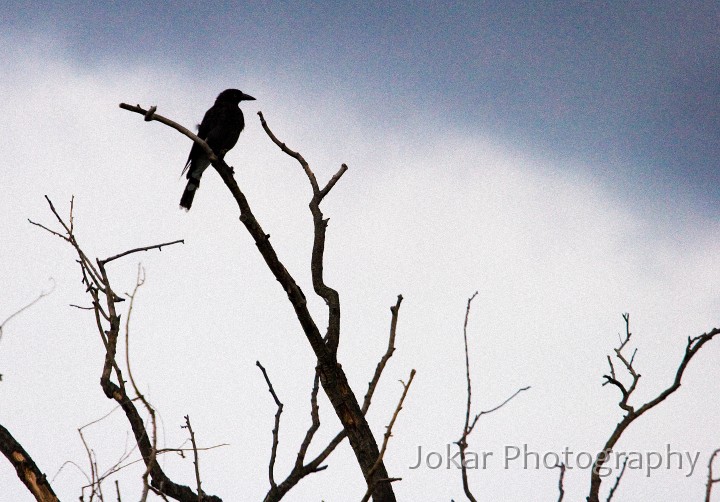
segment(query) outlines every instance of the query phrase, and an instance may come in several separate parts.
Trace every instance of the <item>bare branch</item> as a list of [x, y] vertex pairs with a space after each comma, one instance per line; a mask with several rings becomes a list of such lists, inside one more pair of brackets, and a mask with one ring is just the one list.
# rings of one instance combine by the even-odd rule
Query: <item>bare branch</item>
[[202, 147], [213, 165], [218, 161], [218, 158], [205, 141], [201, 139], [191, 131], [183, 126], [167, 118], [155, 113], [157, 106], [153, 106], [148, 110], [142, 109], [139, 105], [135, 106], [124, 103], [120, 103], [119, 107], [126, 110], [138, 113], [144, 116], [145, 121], [150, 121], [152, 120], [160, 122], [173, 128], [186, 136]]
[[7, 429], [0, 425], [0, 450], [14, 467], [19, 478], [38, 502], [59, 502], [55, 494], [45, 475], [38, 467], [30, 456], [24, 449], [18, 441], [11, 435]]
[[566, 465], [563, 463], [559, 463], [561, 464], [554, 466], [560, 469], [560, 472], [558, 482], [558, 487], [559, 495], [558, 502], [562, 502], [565, 494], [564, 487], [564, 478], [566, 470]]
[[708, 473], [706, 485], [705, 502], [710, 502], [711, 498], [712, 487], [716, 483], [720, 482], [720, 477], [715, 478], [713, 472], [713, 465], [716, 458], [720, 453], [720, 448], [717, 448], [712, 454], [709, 460], [708, 465]]
[[[151, 449], [145, 471], [142, 476], [143, 486], [140, 502], [146, 502], [151, 489], [149, 478], [156, 462], [157, 452], [157, 426], [156, 413], [154, 408], [140, 391], [134, 378], [131, 368], [129, 351], [130, 325], [135, 299], [139, 288], [144, 285], [145, 279], [144, 269], [138, 264], [136, 283], [132, 293], [128, 295], [130, 299], [126, 316], [125, 331], [125, 358], [126, 366], [130, 382], [137, 397], [142, 402], [149, 414], [152, 428], [152, 433], [151, 437], [152, 443]], [[122, 256], [116, 254], [116, 258]], [[111, 260], [106, 260], [103, 265], [106, 263]], [[149, 247], [142, 250], [152, 249]]]
[[628, 461], [628, 457], [625, 457], [623, 463], [622, 467], [620, 472], [616, 478], [615, 482], [609, 492], [606, 502], [611, 502], [612, 499], [618, 487], [626, 469]]
[[269, 128], [263, 116], [262, 112], [258, 112], [262, 127], [271, 140], [285, 153], [298, 161], [309, 179], [314, 195], [320, 191], [316, 178], [309, 165], [302, 155], [298, 152], [294, 151], [287, 147], [285, 143], [280, 141]]
[[364, 398], [362, 409], [363, 414], [366, 414], [370, 406], [372, 398], [381, 376], [388, 361], [392, 356], [395, 350], [395, 343], [396, 333], [399, 311], [403, 299], [403, 295], [398, 295], [396, 304], [390, 308], [391, 312], [391, 322], [387, 350], [378, 363], [372, 379], [368, 385], [368, 389]]
[[191, 442], [194, 456], [194, 462], [196, 479], [197, 495], [197, 501], [202, 502], [204, 499], [204, 494], [201, 488], [201, 480], [199, 466], [199, 459], [197, 446], [196, 444], [194, 432], [191, 426], [189, 415], [187, 415], [183, 418], [185, 418], [186, 426], [181, 426], [188, 429]]
[[388, 426], [386, 426], [386, 430], [378, 459], [375, 465], [378, 467], [383, 458], [390, 438], [392, 435], [392, 429], [402, 408], [403, 404], [416, 373], [416, 369], [412, 369], [407, 384], [401, 381], [400, 381], [403, 386], [403, 392]]
[[299, 449], [296, 459], [295, 468], [297, 469], [302, 468], [309, 447], [314, 435], [320, 426], [319, 413], [319, 407], [317, 398], [319, 390], [319, 373], [316, 369], [310, 399], [311, 407], [311, 425], [308, 429]]
[[148, 246], [132, 249], [118, 254], [108, 258], [104, 260], [100, 260], [103, 265], [104, 265], [112, 261], [130, 254], [155, 249], [162, 251], [162, 247], [171, 245], [179, 243], [184, 243], [184, 239], [180, 239], [174, 241]]
[[0, 323], [0, 338], [2, 335], [2, 331], [5, 326], [9, 321], [28, 309], [33, 306], [37, 303], [43, 298], [51, 294], [54, 290], [56, 285], [55, 281], [52, 277], [49, 279], [52, 283], [51, 288], [47, 291], [43, 291], [34, 299], [27, 304], [17, 310]]
[[[327, 466], [322, 464], [334, 450], [347, 436], [345, 430], [340, 431], [313, 460], [304, 465], [309, 446], [315, 433], [320, 428], [319, 411], [317, 399], [319, 380], [319, 371], [316, 370], [311, 398], [311, 416], [312, 422], [299, 449], [294, 468], [284, 481], [275, 488], [271, 487], [264, 500], [270, 502], [279, 500], [304, 477], [310, 474], [324, 470]], [[366, 414], [371, 404], [371, 400], [379, 381], [388, 361], [395, 351], [395, 342], [399, 310], [403, 297], [399, 294], [396, 304], [390, 307], [392, 318], [389, 332], [388, 347], [378, 364], [373, 377], [369, 384], [368, 390], [363, 404], [362, 413]]]
[[[55, 287], [55, 281], [53, 278], [49, 278], [52, 283], [51, 288], [47, 292], [43, 290], [38, 296], [27, 304], [22, 307], [11, 314], [0, 323], [0, 342], [3, 336], [5, 326], [9, 321], [30, 308], [36, 304], [45, 297], [49, 295], [54, 291]], [[0, 377], [1, 380], [1, 374]]]
[[474, 418], [468, 430], [468, 435], [472, 432], [479, 418], [484, 415], [492, 413], [502, 408], [520, 394], [520, 393], [531, 389], [531, 386], [525, 386], [515, 391], [512, 395], [507, 398], [501, 403], [492, 408], [479, 412]]
[[346, 171], [348, 170], [348, 166], [343, 163], [340, 168], [333, 177], [329, 180], [327, 184], [323, 189], [319, 191], [318, 196], [318, 203], [324, 198], [335, 185]]
[[472, 302], [478, 294], [477, 290], [468, 300], [467, 303], [463, 327], [463, 332], [466, 368], [467, 394], [467, 398], [465, 420], [461, 437], [456, 443], [459, 449], [461, 462], [461, 475], [465, 496], [472, 502], [476, 502], [476, 498], [470, 490], [465, 455], [468, 445], [467, 439], [474, 429], [480, 417], [498, 410], [507, 404], [522, 392], [530, 389], [529, 385], [519, 389], [504, 401], [500, 404], [488, 410], [482, 411], [475, 416], [471, 423], [470, 421], [472, 402], [472, 390], [470, 370], [467, 329], [470, 311]]
[[277, 485], [274, 479], [274, 468], [276, 459], [279, 440], [279, 434], [280, 420], [283, 409], [283, 404], [279, 399], [273, 387], [266, 370], [260, 362], [256, 360], [256, 365], [260, 368], [268, 386], [269, 391], [275, 402], [277, 407], [277, 411], [275, 417], [274, 427], [272, 433], [273, 441], [271, 451], [271, 455], [269, 463], [269, 480], [271, 485], [271, 489], [276, 489]]
[[[629, 314], [622, 315], [626, 325], [626, 333], [624, 338], [621, 337], [619, 346], [614, 350], [616, 355], [632, 378], [632, 383], [628, 389], [613, 376], [604, 375], [605, 384], [609, 383], [619, 388], [623, 397], [618, 405], [626, 414], [616, 426], [601, 451], [597, 454], [591, 470], [591, 481], [589, 494], [586, 498], [587, 502], [599, 502], [599, 493], [602, 481], [600, 474], [601, 468], [606, 462], [615, 445], [627, 428], [637, 419], [648, 411], [662, 402], [680, 387], [682, 377], [686, 368], [690, 361], [703, 345], [720, 333], [720, 328], [715, 328], [708, 332], [693, 338], [688, 337], [685, 353], [679, 364], [673, 383], [656, 397], [639, 407], [631, 406], [628, 402], [634, 391], [641, 375], [636, 371], [633, 365], [635, 354], [628, 360], [624, 355], [622, 351], [627, 345], [631, 337], [629, 322]], [[618, 479], [610, 494], [613, 494], [618, 485], [620, 480]]]
[[[46, 196], [50, 208], [66, 235], [51, 231], [61, 237], [73, 247], [77, 254], [82, 276], [83, 283], [91, 297], [97, 329], [105, 348], [105, 359], [100, 381], [103, 391], [107, 397], [118, 403], [123, 410], [133, 432], [136, 443], [151, 478], [150, 491], [171, 497], [182, 502], [197, 502], [199, 496], [188, 487], [178, 484], [169, 479], [156, 461], [155, 424], [154, 419], [152, 439], [138, 410], [126, 391], [122, 372], [116, 360], [117, 343], [120, 332], [121, 320], [115, 304], [125, 301], [113, 291], [105, 266], [108, 261], [146, 248], [138, 248], [103, 261], [98, 259], [91, 261], [80, 246], [75, 238], [71, 203], [70, 223], [66, 223], [58, 213], [50, 199]], [[207, 502], [221, 502], [221, 498], [203, 494], [203, 499]], [[97, 466], [90, 451], [91, 469], [97, 471]], [[147, 401], [141, 398], [152, 415], [152, 408]], [[152, 250], [172, 243], [146, 247]], [[91, 477], [91, 485], [103, 478]], [[137, 283], [142, 283], [139, 275]]]

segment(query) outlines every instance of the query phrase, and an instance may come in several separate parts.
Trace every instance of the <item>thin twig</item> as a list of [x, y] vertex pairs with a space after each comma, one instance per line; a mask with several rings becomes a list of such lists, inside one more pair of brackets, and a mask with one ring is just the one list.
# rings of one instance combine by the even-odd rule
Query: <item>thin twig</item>
[[612, 499], [618, 487], [626, 469], [628, 460], [628, 457], [626, 456], [623, 462], [622, 468], [609, 492], [606, 502], [611, 502]]
[[461, 467], [461, 477], [463, 486], [463, 490], [467, 498], [472, 502], [476, 502], [476, 498], [470, 490], [465, 455], [468, 445], [467, 439], [474, 429], [480, 417], [498, 410], [506, 405], [522, 392], [530, 389], [530, 386], [522, 387], [498, 405], [490, 409], [482, 411], [475, 415], [471, 423], [470, 419], [472, 404], [472, 389], [470, 371], [469, 354], [467, 330], [469, 318], [472, 302], [478, 294], [477, 290], [468, 300], [467, 303], [463, 327], [463, 333], [465, 356], [467, 391], [467, 397], [465, 418], [465, 422], [463, 428], [463, 432], [459, 440], [455, 443], [459, 448]]
[[720, 482], [720, 477], [714, 478], [713, 471], [713, 464], [716, 458], [720, 453], [720, 448], [715, 450], [710, 457], [708, 464], [708, 473], [706, 487], [705, 502], [710, 502], [711, 496], [712, 488], [714, 484]]
[[14, 312], [6, 318], [0, 324], [0, 341], [2, 340], [3, 332], [4, 328], [9, 321], [33, 306], [45, 297], [51, 294], [54, 290], [56, 285], [55, 281], [52, 277], [49, 279], [52, 283], [51, 288], [47, 291], [43, 291], [34, 299], [27, 304], [22, 307]]
[[[407, 383], [401, 382], [403, 386], [403, 392], [398, 403], [390, 421], [386, 428], [379, 456], [370, 472], [374, 473], [375, 469], [382, 463], [389, 441], [392, 436], [392, 429], [403, 406], [403, 404], [416, 373], [416, 369], [412, 369]], [[368, 485], [368, 489], [363, 500], [364, 501], [369, 500], [369, 498], [372, 494], [374, 487]]]
[[[407, 383], [401, 382], [403, 386], [403, 392], [395, 410], [389, 423], [386, 427], [386, 431], [384, 435], [380, 453], [370, 472], [372, 474], [382, 463], [389, 441], [392, 436], [392, 429], [403, 406], [403, 404], [416, 373], [416, 369], [412, 369]], [[361, 502], [367, 502], [370, 498], [377, 487], [378, 483], [390, 483], [401, 480], [403, 478], [380, 478], [369, 484]]]
[[162, 247], [168, 246], [179, 243], [184, 243], [184, 239], [180, 239], [173, 241], [154, 245], [137, 248], [129, 250], [123, 252], [108, 258], [104, 260], [100, 260], [103, 265], [122, 257], [133, 253], [157, 249], [162, 252]]
[[[175, 483], [166, 475], [155, 459], [157, 453], [156, 442], [156, 425], [154, 420], [152, 434], [149, 434], [143, 419], [131, 398], [127, 394], [124, 377], [116, 359], [117, 345], [121, 327], [121, 320], [115, 304], [125, 300], [113, 291], [105, 266], [108, 261], [120, 257], [120, 254], [105, 261], [97, 259], [91, 260], [77, 242], [74, 232], [74, 222], [72, 212], [75, 202], [71, 202], [70, 223], [66, 223], [56, 210], [51, 200], [46, 196], [51, 211], [64, 231], [66, 235], [53, 231], [42, 225], [36, 225], [62, 238], [74, 248], [77, 254], [82, 276], [82, 282], [91, 297], [97, 329], [105, 349], [105, 359], [100, 380], [101, 386], [106, 396], [120, 405], [132, 429], [136, 444], [151, 478], [149, 491], [173, 498], [183, 502], [196, 502], [199, 496], [189, 487]], [[92, 451], [88, 447], [91, 466], [90, 484], [91, 496], [97, 493], [100, 497], [102, 488], [99, 484], [108, 475], [99, 475], [97, 467]], [[221, 502], [220, 498], [211, 495], [201, 494], [204, 502]], [[123, 467], [124, 459], [108, 471], [112, 473]], [[121, 254], [122, 256], [146, 249], [138, 248]], [[151, 249], [171, 244], [166, 243], [146, 248]]]
[[373, 377], [368, 385], [368, 389], [365, 396], [362, 408], [362, 412], [366, 414], [370, 406], [372, 398], [381, 376], [389, 359], [391, 358], [395, 350], [395, 343], [396, 333], [399, 311], [403, 299], [403, 295], [398, 295], [396, 304], [390, 308], [391, 312], [391, 322], [389, 334], [387, 350], [383, 355], [377, 365]]
[[[146, 468], [142, 476], [143, 486], [140, 502], [146, 502], [148, 496], [151, 488], [149, 479], [153, 468], [156, 462], [157, 452], [157, 426], [156, 413], [154, 408], [140, 391], [138, 386], [134, 378], [131, 368], [129, 350], [130, 328], [130, 322], [132, 315], [136, 296], [139, 288], [143, 286], [145, 282], [145, 271], [139, 263], [138, 268], [136, 282], [132, 293], [128, 295], [130, 299], [126, 316], [125, 331], [125, 361], [129, 379], [137, 398], [141, 400], [147, 411], [150, 417], [152, 429], [152, 434], [151, 438], [152, 444]], [[123, 253], [112, 258], [113, 259], [124, 256]], [[152, 249], [152, 247], [142, 248], [142, 250]], [[111, 259], [107, 259], [103, 264], [107, 263]], [[124, 254], [128, 254], [133, 251], [129, 251]]]
[[283, 404], [279, 399], [273, 387], [266, 370], [260, 362], [256, 360], [256, 364], [262, 373], [268, 386], [269, 391], [275, 402], [277, 407], [277, 411], [275, 416], [274, 427], [272, 433], [273, 441], [271, 451], [271, 455], [269, 463], [269, 480], [272, 488], [277, 488], [277, 485], [274, 479], [274, 469], [279, 441], [279, 434], [280, 420], [283, 409]]
[[185, 418], [186, 426], [181, 426], [188, 429], [193, 451], [194, 457], [194, 461], [196, 481], [197, 493], [197, 498], [198, 502], [203, 502], [203, 492], [201, 488], [201, 482], [199, 464], [199, 459], [197, 445], [196, 445], [194, 432], [191, 426], [189, 415], [186, 415]]
[[558, 482], [558, 487], [559, 495], [558, 502], [562, 502], [565, 494], [564, 487], [564, 478], [566, 470], [566, 465], [563, 463], [559, 463], [561, 464], [554, 466], [560, 469], [560, 472]]

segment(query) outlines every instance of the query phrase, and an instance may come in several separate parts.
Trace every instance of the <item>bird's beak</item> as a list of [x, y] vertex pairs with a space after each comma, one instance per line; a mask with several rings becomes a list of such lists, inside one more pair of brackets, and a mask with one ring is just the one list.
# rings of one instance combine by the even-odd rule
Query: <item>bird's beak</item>
[[257, 99], [249, 95], [242, 93], [241, 100], [254, 100]]

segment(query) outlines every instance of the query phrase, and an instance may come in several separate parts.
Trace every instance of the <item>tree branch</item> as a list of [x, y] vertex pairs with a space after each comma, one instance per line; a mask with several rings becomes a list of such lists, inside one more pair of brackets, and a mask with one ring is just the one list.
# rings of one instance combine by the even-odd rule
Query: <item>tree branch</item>
[[112, 261], [130, 254], [155, 249], [162, 251], [162, 247], [171, 245], [179, 243], [184, 243], [184, 239], [180, 239], [174, 241], [148, 246], [132, 249], [118, 254], [100, 261], [104, 265]]
[[55, 494], [45, 475], [37, 466], [31, 457], [9, 432], [6, 428], [0, 425], [0, 450], [14, 467], [19, 478], [38, 502], [59, 502]]
[[202, 502], [204, 498], [204, 493], [201, 487], [201, 481], [199, 465], [199, 458], [198, 451], [195, 439], [195, 435], [190, 422], [189, 415], [187, 415], [183, 418], [185, 418], [186, 425], [181, 427], [187, 428], [189, 433], [194, 459], [195, 475], [196, 479], [197, 495], [197, 502]]
[[324, 218], [319, 206], [322, 200], [334, 186], [347, 169], [347, 165], [343, 164], [340, 169], [321, 191], [314, 174], [306, 160], [297, 152], [290, 149], [274, 135], [267, 124], [261, 112], [258, 112], [262, 126], [269, 137], [284, 153], [297, 160], [309, 179], [313, 192], [313, 197], [309, 205], [310, 210], [313, 217], [314, 233], [313, 251], [311, 257], [311, 267], [313, 286], [317, 295], [323, 298], [329, 309], [328, 320], [328, 327], [325, 339], [331, 351], [335, 355], [339, 343], [340, 325], [340, 302], [338, 292], [325, 284], [323, 276], [323, 269], [325, 237], [328, 220]]
[[264, 377], [268, 387], [268, 389], [276, 404], [277, 410], [275, 417], [274, 427], [272, 433], [273, 441], [271, 451], [271, 455], [269, 463], [269, 478], [271, 489], [277, 489], [277, 485], [274, 478], [274, 468], [276, 459], [279, 440], [279, 434], [280, 420], [283, 409], [283, 404], [279, 399], [273, 387], [266, 370], [260, 362], [256, 360], [256, 364], [261, 371]]
[[521, 388], [500, 404], [488, 410], [482, 411], [475, 416], [471, 423], [470, 421], [472, 402], [472, 387], [471, 382], [467, 330], [468, 323], [472, 302], [478, 294], [477, 290], [468, 300], [467, 303], [463, 327], [463, 333], [465, 356], [467, 391], [467, 401], [466, 406], [465, 421], [461, 438], [455, 443], [459, 449], [461, 461], [461, 475], [464, 493], [470, 502], [476, 502], [476, 498], [470, 489], [467, 471], [466, 459], [466, 451], [468, 447], [467, 439], [474, 429], [480, 417], [498, 410], [503, 407], [522, 392], [531, 389], [528, 386]]
[[[47, 230], [71, 244], [77, 253], [84, 285], [91, 297], [97, 328], [106, 351], [100, 384], [106, 397], [117, 402], [123, 410], [131, 427], [140, 452], [151, 477], [151, 489], [182, 502], [197, 502], [199, 496], [188, 487], [178, 484], [169, 479], [155, 459], [155, 450], [145, 427], [144, 421], [133, 401], [128, 395], [125, 388], [125, 381], [116, 359], [117, 344], [120, 330], [120, 315], [117, 311], [116, 304], [125, 300], [113, 291], [105, 266], [106, 261], [96, 259], [94, 264], [87, 256], [75, 238], [71, 206], [70, 224], [66, 223], [56, 210], [50, 199], [46, 196], [49, 206], [65, 233]], [[222, 502], [219, 497], [204, 494], [205, 502]], [[120, 253], [117, 257], [126, 255], [130, 253]], [[111, 379], [114, 374], [117, 384]]]
[[[403, 392], [396, 408], [389, 423], [386, 427], [386, 431], [383, 438], [383, 441], [378, 458], [374, 464], [372, 472], [381, 465], [389, 442], [390, 437], [392, 437], [392, 429], [397, 418], [402, 408], [403, 404], [416, 373], [416, 369], [412, 369], [407, 384], [401, 381], [403, 388]], [[375, 486], [369, 485], [365, 494], [361, 501], [362, 502], [367, 502], [375, 488]], [[377, 480], [376, 482], [388, 482], [391, 480]], [[394, 482], [402, 478], [392, 478]]]
[[566, 471], [566, 466], [563, 462], [556, 466], [556, 467], [560, 469], [560, 472], [558, 480], [558, 491], [559, 493], [558, 502], [562, 502], [564, 498], [565, 491], [564, 490], [564, 478]]
[[[612, 375], [604, 375], [605, 381], [603, 385], [610, 383], [620, 389], [622, 396], [619, 406], [626, 414], [616, 426], [601, 451], [597, 454], [591, 470], [591, 481], [589, 494], [586, 498], [587, 502], [599, 502], [599, 493], [602, 481], [600, 474], [602, 466], [606, 463], [615, 445], [625, 431], [635, 420], [666, 399], [680, 387], [683, 374], [690, 361], [703, 345], [720, 333], [720, 328], [715, 328], [708, 332], [693, 338], [688, 337], [685, 353], [678, 367], [673, 383], [656, 397], [637, 408], [627, 403], [632, 396], [641, 375], [635, 369], [633, 365], [636, 351], [633, 352], [633, 356], [628, 360], [622, 352], [629, 342], [631, 335], [629, 324], [629, 314], [622, 314], [626, 325], [626, 335], [620, 338], [620, 344], [614, 351], [617, 359], [621, 362], [632, 379], [632, 383], [628, 389], [616, 379], [613, 369]], [[613, 494], [619, 483], [619, 478], [611, 492]]]
[[706, 485], [705, 502], [710, 502], [711, 498], [712, 487], [716, 483], [720, 482], [720, 477], [714, 478], [713, 469], [713, 465], [716, 458], [720, 453], [720, 448], [714, 451], [711, 456], [708, 463], [708, 473]]

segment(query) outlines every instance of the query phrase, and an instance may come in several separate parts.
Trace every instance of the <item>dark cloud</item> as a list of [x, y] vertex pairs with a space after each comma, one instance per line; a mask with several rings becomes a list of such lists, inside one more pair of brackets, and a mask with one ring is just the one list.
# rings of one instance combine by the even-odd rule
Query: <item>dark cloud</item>
[[311, 2], [234, 5], [218, 2], [159, 4], [127, 2], [101, 6], [86, 0], [31, 8], [20, 2], [5, 4], [3, 16], [13, 26], [28, 30], [39, 27], [62, 34], [72, 53], [86, 64], [170, 64], [197, 76], [227, 72], [234, 75], [262, 74], [278, 81], [303, 80], [304, 99], [311, 108], [329, 89], [358, 106], [369, 122], [399, 127], [410, 117], [425, 114], [434, 127], [471, 128], [516, 144], [593, 165], [611, 181], [630, 179], [632, 183], [663, 183], [667, 191], [679, 184], [706, 194], [708, 208], [720, 197], [720, 171], [716, 168], [720, 150], [719, 72], [720, 68], [720, 4], [710, 1], [681, 4], [669, 1], [599, 2], [475, 2], [447, 5], [428, 2], [358, 4], [339, 8]]

